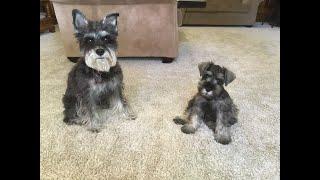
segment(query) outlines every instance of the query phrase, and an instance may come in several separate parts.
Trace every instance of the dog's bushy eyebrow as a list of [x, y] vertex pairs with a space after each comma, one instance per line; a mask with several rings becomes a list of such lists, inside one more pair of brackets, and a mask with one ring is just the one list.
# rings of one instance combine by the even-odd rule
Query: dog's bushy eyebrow
[[222, 73], [218, 73], [217, 76], [217, 78], [224, 79], [224, 74]]
[[102, 37], [109, 35], [111, 33], [107, 33], [109, 32], [102, 30], [104, 31], [99, 31], [98, 34], [101, 38]]
[[84, 38], [90, 37], [95, 38], [96, 37], [96, 33], [86, 33], [85, 35], [84, 33]]

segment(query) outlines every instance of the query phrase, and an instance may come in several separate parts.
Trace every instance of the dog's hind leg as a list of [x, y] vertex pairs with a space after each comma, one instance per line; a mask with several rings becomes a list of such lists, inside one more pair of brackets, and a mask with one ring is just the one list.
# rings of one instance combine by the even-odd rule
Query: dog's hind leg
[[215, 138], [216, 141], [222, 144], [229, 144], [231, 142], [231, 138], [230, 125], [228, 125], [227, 126], [226, 121], [229, 121], [226, 118], [227, 115], [222, 112], [217, 111], [217, 119], [216, 121], [217, 123], [214, 134]]

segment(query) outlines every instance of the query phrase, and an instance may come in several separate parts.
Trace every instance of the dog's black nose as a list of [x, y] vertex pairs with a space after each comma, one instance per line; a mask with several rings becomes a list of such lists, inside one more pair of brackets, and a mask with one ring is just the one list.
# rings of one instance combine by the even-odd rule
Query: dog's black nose
[[96, 52], [97, 55], [102, 56], [104, 53], [105, 52], [104, 49], [97, 49]]
[[214, 88], [214, 86], [208, 83], [204, 85], [205, 90], [208, 92], [213, 90]]

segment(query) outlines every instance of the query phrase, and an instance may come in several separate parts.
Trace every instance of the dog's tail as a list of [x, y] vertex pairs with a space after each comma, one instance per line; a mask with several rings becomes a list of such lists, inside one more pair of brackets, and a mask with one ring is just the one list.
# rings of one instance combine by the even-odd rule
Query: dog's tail
[[173, 121], [177, 124], [181, 124], [182, 125], [186, 124], [186, 120], [178, 116], [174, 118]]

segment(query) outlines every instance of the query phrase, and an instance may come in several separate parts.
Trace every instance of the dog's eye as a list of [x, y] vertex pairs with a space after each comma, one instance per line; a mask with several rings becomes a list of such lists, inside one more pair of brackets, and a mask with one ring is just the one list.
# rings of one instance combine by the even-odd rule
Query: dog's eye
[[218, 84], [221, 85], [223, 84], [223, 80], [221, 79], [217, 79]]
[[87, 38], [86, 41], [88, 43], [93, 43], [94, 41], [94, 39], [92, 38]]
[[212, 74], [208, 73], [207, 73], [203, 75], [203, 78], [207, 78], [212, 77]]
[[224, 81], [224, 78], [223, 77], [219, 77], [219, 76], [215, 78], [219, 81]]
[[111, 36], [105, 36], [100, 39], [106, 43], [114, 43], [115, 42], [115, 38]]
[[204, 74], [202, 77], [202, 79], [207, 79], [208, 77], [208, 75]]
[[103, 38], [102, 36], [102, 40], [105, 41], [110, 41], [110, 38], [108, 36], [104, 36]]

